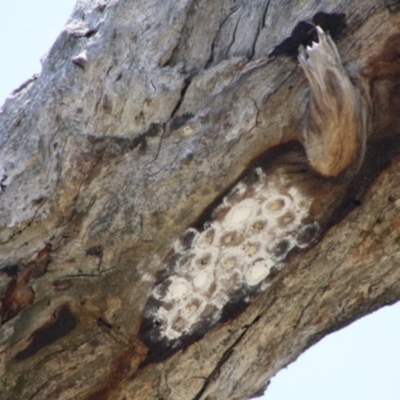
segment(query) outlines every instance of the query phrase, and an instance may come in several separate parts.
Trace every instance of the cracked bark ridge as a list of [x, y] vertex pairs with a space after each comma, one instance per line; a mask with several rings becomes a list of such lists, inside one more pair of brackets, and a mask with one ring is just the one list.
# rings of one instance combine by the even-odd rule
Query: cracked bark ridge
[[[5, 400], [17, 398], [56, 399], [245, 399], [263, 389], [271, 377], [322, 336], [371, 311], [400, 298], [398, 262], [399, 145], [400, 84], [398, 13], [393, 3], [368, 0], [361, 3], [345, 0], [299, 3], [291, 1], [161, 1], [80, 0], [68, 22], [43, 61], [43, 70], [12, 93], [0, 110], [0, 290], [1, 308], [0, 345], [0, 392]], [[168, 251], [189, 227], [199, 229], [225, 197], [241, 180], [253, 185], [257, 168], [267, 171], [269, 180], [297, 188], [311, 201], [310, 220], [320, 221], [320, 239], [306, 250], [296, 248], [285, 258], [285, 267], [267, 277], [269, 286], [255, 295], [240, 314], [235, 304], [197, 340], [184, 342], [180, 350], [156, 362], [153, 350], [139, 338], [145, 307], [154, 287], [165, 276], [164, 265]], [[302, 21], [331, 32], [353, 85], [355, 75], [367, 80], [373, 111], [365, 159], [358, 173], [326, 180], [313, 171], [298, 140], [307, 107], [308, 83], [287, 45], [280, 47]], [[285, 253], [288, 243], [280, 241], [271, 251], [276, 258]], [[259, 264], [248, 277], [251, 284], [266, 271]], [[304, 39], [315, 40], [315, 28], [305, 32]], [[241, 235], [224, 235], [225, 242], [239, 240]], [[313, 238], [305, 232], [298, 237], [302, 244]]]

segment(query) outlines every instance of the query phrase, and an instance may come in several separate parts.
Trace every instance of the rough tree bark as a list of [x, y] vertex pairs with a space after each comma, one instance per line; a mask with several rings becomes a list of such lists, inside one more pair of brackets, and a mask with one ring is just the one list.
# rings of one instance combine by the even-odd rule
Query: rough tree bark
[[[289, 0], [219, 1], [168, 0], [163, 1], [81, 0], [60, 36], [44, 60], [41, 74], [22, 85], [8, 98], [0, 113], [0, 399], [243, 399], [261, 392], [270, 378], [321, 337], [400, 297], [400, 215], [400, 100], [400, 1], [338, 0], [295, 2]], [[372, 106], [365, 158], [358, 173], [322, 178], [311, 168], [300, 141], [306, 118], [309, 86], [297, 60], [298, 47], [315, 40], [315, 23], [331, 33], [352, 80], [357, 76], [367, 82]], [[198, 275], [185, 275], [177, 266], [185, 254], [190, 264], [196, 244], [178, 247], [177, 240], [188, 234], [200, 238], [223, 219], [240, 220], [249, 209], [232, 215], [231, 204], [256, 201], [260, 193], [267, 196], [271, 184], [281, 197], [270, 204], [271, 214], [290, 199], [294, 205], [279, 223], [288, 225], [303, 212], [299, 225], [282, 230], [282, 235], [269, 250], [277, 264], [267, 270], [261, 258], [255, 265], [240, 264], [241, 284], [236, 283], [221, 303], [210, 303], [196, 321], [162, 319], [167, 308], [179, 313], [179, 295], [192, 297], [187, 281], [194, 278], [193, 291], [204, 283]], [[203, 268], [213, 268], [211, 298], [224, 285], [218, 274], [228, 265], [202, 259]], [[248, 252], [252, 235], [237, 233], [222, 237], [221, 247], [246, 243]], [[159, 285], [178, 305], [162, 302], [156, 290]], [[192, 304], [193, 316], [200, 305]], [[298, 205], [294, 193], [301, 194]], [[176, 279], [184, 280], [177, 289]]]

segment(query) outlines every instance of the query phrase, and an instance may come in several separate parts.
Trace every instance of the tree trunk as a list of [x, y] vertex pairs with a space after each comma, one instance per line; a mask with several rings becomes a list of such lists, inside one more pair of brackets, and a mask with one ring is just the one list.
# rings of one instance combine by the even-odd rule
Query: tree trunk
[[[400, 1], [327, 0], [302, 2], [261, 0], [238, 2], [234, 0], [208, 1], [178, 0], [159, 1], [83, 0], [77, 4], [72, 17], [43, 62], [43, 71], [11, 94], [0, 112], [0, 398], [8, 399], [244, 399], [261, 392], [275, 374], [323, 336], [400, 297], [400, 214], [400, 65]], [[316, 40], [316, 24], [331, 34], [352, 83], [363, 80], [366, 89], [358, 94], [368, 105], [368, 134], [365, 157], [357, 156], [357, 168], [318, 169], [303, 134], [312, 128], [313, 101], [307, 80], [297, 60], [298, 49]], [[351, 134], [341, 130], [337, 146], [348, 149]], [[339, 111], [346, 113], [348, 96], [338, 96], [334, 90]]]

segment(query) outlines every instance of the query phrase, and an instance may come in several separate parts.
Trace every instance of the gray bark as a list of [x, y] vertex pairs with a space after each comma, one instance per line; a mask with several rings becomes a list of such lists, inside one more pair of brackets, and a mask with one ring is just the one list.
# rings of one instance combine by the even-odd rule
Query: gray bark
[[[384, 305], [400, 299], [399, 240], [400, 175], [399, 102], [400, 59], [399, 2], [335, 0], [299, 2], [271, 0], [255, 0], [250, 2], [173, 0], [164, 1], [82, 0], [44, 61], [42, 72], [13, 93], [0, 111], [0, 387], [1, 399], [244, 399], [262, 391], [271, 377], [323, 336]], [[276, 182], [280, 189], [294, 188], [308, 198], [307, 223], [318, 223], [319, 231], [303, 246], [293, 247], [265, 284], [250, 293], [240, 311], [236, 306], [222, 318], [213, 319], [178, 339], [179, 346], [164, 341], [161, 350], [142, 330], [147, 303], [166, 268], [165, 261], [172, 247], [188, 228], [214, 220], [210, 213], [240, 180], [250, 187], [254, 166], [262, 167], [268, 182]], [[300, 21], [311, 21], [319, 11], [338, 17], [342, 12], [347, 26], [329, 26], [348, 73], [367, 79], [372, 102], [371, 131], [364, 161], [357, 175], [328, 179], [320, 177], [311, 168], [299, 140], [307, 110], [308, 85], [295, 56], [300, 36], [290, 35]]]

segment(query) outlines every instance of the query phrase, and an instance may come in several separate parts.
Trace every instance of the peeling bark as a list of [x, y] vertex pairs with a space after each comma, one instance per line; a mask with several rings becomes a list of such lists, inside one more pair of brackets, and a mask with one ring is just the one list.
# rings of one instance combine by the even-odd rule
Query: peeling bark
[[[0, 111], [0, 386], [3, 399], [125, 399], [245, 399], [261, 391], [275, 374], [323, 336], [384, 305], [400, 299], [399, 259], [400, 155], [399, 125], [400, 37], [397, 31], [400, 15], [398, 2], [310, 1], [300, 7], [296, 2], [264, 0], [238, 3], [232, 0], [217, 1], [79, 1], [71, 18], [43, 62], [43, 71], [13, 92]], [[274, 247], [282, 263], [265, 278], [261, 263], [251, 276], [246, 301], [232, 301], [208, 314], [189, 332], [182, 323], [175, 325], [178, 341], [154, 342], [154, 321], [145, 314], [152, 295], [157, 301], [158, 310], [167, 307], [163, 297], [153, 296], [158, 287], [182, 274], [171, 259], [175, 251], [181, 258], [195, 249], [184, 232], [202, 237], [208, 226], [235, 216], [232, 208], [243, 200], [254, 201], [258, 179], [262, 179], [262, 196], [274, 182], [282, 193], [294, 188], [307, 199], [308, 212], [300, 224], [318, 222], [318, 236], [303, 237], [308, 246]], [[370, 128], [363, 164], [354, 172], [327, 179], [315, 174], [300, 143], [310, 90], [297, 60], [298, 48], [316, 39], [315, 23], [332, 34], [349, 77], [358, 76], [367, 83], [371, 99]], [[238, 234], [223, 236], [224, 244], [241, 246]], [[251, 267], [241, 263], [241, 277]], [[237, 187], [246, 187], [241, 196], [235, 197]], [[213, 271], [217, 274], [222, 264], [215, 262]]]

